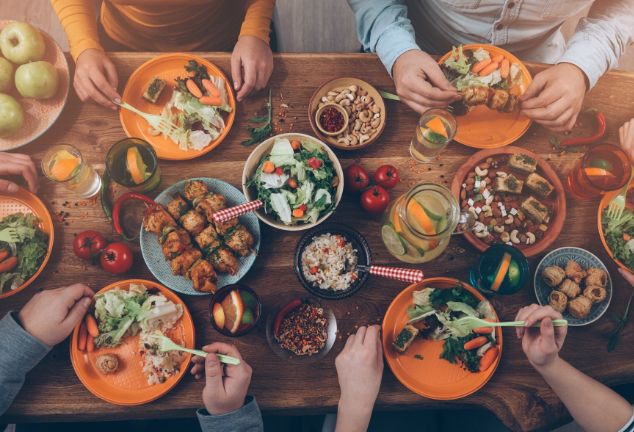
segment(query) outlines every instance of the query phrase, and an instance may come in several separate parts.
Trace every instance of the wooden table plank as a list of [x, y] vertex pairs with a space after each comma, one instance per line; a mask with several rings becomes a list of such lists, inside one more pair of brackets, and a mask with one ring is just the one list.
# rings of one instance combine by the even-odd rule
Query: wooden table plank
[[[218, 340], [234, 342], [254, 369], [251, 391], [266, 412], [300, 413], [334, 411], [339, 393], [334, 362], [346, 336], [359, 325], [379, 322], [392, 299], [405, 285], [373, 278], [358, 294], [346, 300], [325, 302], [334, 309], [340, 328], [339, 339], [331, 353], [319, 363], [308, 366], [284, 363], [268, 348], [263, 327], [239, 339], [227, 339], [211, 329], [207, 313], [208, 299], [184, 297], [197, 325], [197, 339], [200, 344]], [[29, 374], [26, 385], [4, 418], [11, 421], [109, 420], [192, 416], [201, 403], [202, 384], [187, 376], [169, 395], [143, 407], [125, 408], [108, 404], [91, 395], [79, 382], [69, 362], [68, 343], [63, 343]], [[417, 396], [403, 387], [386, 368], [376, 409], [484, 407], [494, 412], [511, 430], [525, 430], [549, 427], [567, 420], [567, 412], [559, 400], [527, 362], [511, 331], [505, 331], [506, 342], [500, 367], [488, 385], [474, 395], [456, 402], [437, 402]], [[614, 297], [606, 316], [588, 328], [571, 328], [562, 356], [583, 371], [609, 385], [634, 382], [634, 328], [628, 325], [616, 352], [606, 354], [607, 335], [613, 326], [607, 317], [621, 310], [630, 289], [616, 274], [616, 268], [601, 246], [596, 231], [596, 202], [570, 202], [566, 227], [553, 246], [581, 246], [600, 256], [615, 276]], [[394, 85], [376, 56], [361, 54], [283, 54], [275, 56], [275, 72], [270, 82], [274, 96], [274, 112], [279, 114], [281, 102], [289, 105], [282, 130], [311, 133], [306, 111], [311, 94], [323, 81], [340, 76], [356, 76], [391, 92]], [[53, 288], [81, 280], [98, 289], [118, 279], [78, 260], [72, 253], [73, 235], [88, 228], [111, 234], [112, 230], [97, 203], [74, 207], [75, 197], [61, 187], [43, 180], [40, 194], [52, 212], [69, 211], [68, 224], [56, 223], [56, 247], [47, 269], [32, 287], [0, 303], [0, 315], [19, 308], [40, 288]], [[409, 186], [422, 180], [448, 184], [458, 167], [475, 150], [453, 143], [435, 165], [417, 165], [411, 162], [407, 148], [418, 116], [400, 103], [388, 102], [388, 126], [379, 141], [362, 152], [338, 153], [344, 166], [361, 157], [369, 171], [386, 162], [397, 165], [404, 181], [391, 194], [393, 198], [406, 191]], [[78, 147], [92, 164], [102, 171], [106, 150], [124, 134], [116, 114], [98, 106], [81, 104], [73, 95], [62, 117], [43, 138], [23, 149], [39, 161], [48, 145], [68, 142]], [[261, 94], [239, 105], [235, 124], [226, 141], [213, 152], [197, 160], [185, 162], [162, 162], [162, 189], [183, 178], [196, 175], [218, 177], [239, 187], [243, 162], [252, 150], [238, 144], [247, 137], [245, 122], [262, 106], [266, 95]], [[292, 257], [299, 234], [283, 233], [262, 225], [263, 239], [259, 258], [244, 282], [258, 291], [268, 311], [288, 297], [305, 295], [292, 270]], [[617, 142], [617, 127], [634, 115], [634, 74], [615, 72], [607, 74], [587, 96], [585, 107], [597, 107], [606, 114], [608, 126], [607, 142]], [[379, 219], [364, 215], [355, 201], [347, 199], [331, 220], [355, 225], [367, 237], [377, 264], [399, 264], [386, 250], [379, 237]], [[436, 260], [421, 266], [427, 275], [464, 277], [479, 255], [463, 239], [455, 237], [446, 253]], [[549, 131], [534, 125], [517, 144], [547, 157], [562, 179], [580, 153], [556, 154], [548, 143]], [[519, 307], [535, 301], [531, 286], [516, 295], [492, 299], [502, 319], [512, 319]], [[135, 68], [155, 55], [150, 53], [112, 53], [123, 83]], [[229, 54], [202, 54], [229, 74], [230, 60]], [[137, 264], [130, 276], [151, 277], [137, 252]], [[534, 74], [544, 68], [540, 65], [528, 65]], [[540, 257], [530, 259], [533, 271]], [[70, 202], [70, 207], [63, 207], [64, 200]]]

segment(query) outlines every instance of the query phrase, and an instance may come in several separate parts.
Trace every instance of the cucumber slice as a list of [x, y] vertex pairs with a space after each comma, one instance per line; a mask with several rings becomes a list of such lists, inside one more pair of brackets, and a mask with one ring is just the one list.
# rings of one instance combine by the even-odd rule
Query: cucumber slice
[[515, 260], [512, 260], [509, 266], [509, 268], [507, 274], [508, 279], [511, 285], [516, 286], [519, 284], [521, 277], [521, 272], [520, 268], [518, 264]]
[[397, 256], [401, 256], [405, 255], [406, 251], [406, 246], [403, 240], [397, 232], [389, 225], [383, 225], [381, 229], [382, 240], [387, 248], [393, 255]]

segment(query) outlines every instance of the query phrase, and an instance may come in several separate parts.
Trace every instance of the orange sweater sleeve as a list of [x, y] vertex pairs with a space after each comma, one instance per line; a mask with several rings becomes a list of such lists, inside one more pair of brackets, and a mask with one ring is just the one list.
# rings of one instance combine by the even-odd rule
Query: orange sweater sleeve
[[270, 27], [275, 4], [275, 0], [247, 0], [245, 16], [241, 27], [240, 36], [247, 35], [258, 37], [268, 44], [269, 40]]
[[80, 54], [87, 49], [103, 49], [99, 43], [97, 27], [97, 19], [94, 0], [51, 0], [54, 9], [64, 29], [70, 44], [70, 51], [73, 58], [76, 61]]

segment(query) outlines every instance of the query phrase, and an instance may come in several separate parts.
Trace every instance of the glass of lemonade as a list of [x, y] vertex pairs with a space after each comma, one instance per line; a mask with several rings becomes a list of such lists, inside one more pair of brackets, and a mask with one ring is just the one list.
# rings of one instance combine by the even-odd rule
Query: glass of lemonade
[[444, 186], [432, 183], [420, 183], [398, 198], [389, 206], [383, 218], [381, 230], [382, 240], [391, 254], [399, 260], [409, 263], [422, 263], [430, 261], [439, 256], [447, 247], [461, 216], [460, 209], [451, 191]]
[[151, 145], [142, 139], [136, 138], [126, 138], [119, 141], [112, 146], [108, 152], [106, 159], [106, 168], [110, 177], [117, 183], [123, 186], [134, 190], [138, 192], [147, 192], [156, 188], [160, 183], [160, 169], [156, 153]]
[[523, 253], [518, 249], [509, 245], [499, 244], [494, 244], [482, 253], [478, 262], [471, 270], [469, 276], [471, 285], [486, 294], [512, 294], [520, 290], [526, 283], [530, 273], [528, 262]]
[[76, 148], [67, 144], [52, 146], [46, 153], [43, 158], [41, 164], [44, 175], [51, 180], [65, 185], [66, 188], [76, 193], [82, 198], [88, 198], [94, 196], [100, 191], [101, 185], [101, 179], [99, 175], [90, 164], [85, 161], [80, 151]]
[[410, 154], [417, 162], [429, 162], [429, 158], [436, 156], [445, 149], [445, 148], [454, 137], [457, 131], [457, 125], [455, 117], [447, 111], [442, 109], [430, 109], [423, 114], [418, 120], [416, 130], [416, 135], [412, 138], [410, 146]]

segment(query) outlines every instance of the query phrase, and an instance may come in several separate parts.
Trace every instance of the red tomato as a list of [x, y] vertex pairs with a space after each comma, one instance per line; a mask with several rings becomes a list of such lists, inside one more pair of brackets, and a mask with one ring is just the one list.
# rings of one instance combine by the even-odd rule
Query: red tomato
[[124, 243], [116, 242], [108, 245], [102, 252], [100, 256], [100, 264], [102, 269], [113, 274], [120, 274], [125, 273], [130, 270], [133, 264], [133, 254], [130, 248]]
[[88, 230], [76, 235], [73, 241], [73, 250], [76, 256], [85, 260], [89, 260], [96, 255], [107, 246], [107, 242], [103, 235], [96, 231]]
[[374, 182], [378, 185], [384, 188], [388, 189], [392, 189], [398, 184], [400, 180], [399, 176], [398, 171], [395, 166], [389, 165], [382, 165], [375, 171], [374, 176]]
[[389, 201], [389, 194], [383, 187], [379, 186], [372, 186], [372, 187], [364, 191], [361, 196], [361, 205], [366, 212], [373, 214], [378, 214], [383, 212], [388, 207]]
[[352, 164], [346, 168], [344, 173], [345, 181], [345, 188], [350, 192], [358, 192], [366, 188], [369, 184], [370, 180], [368, 172], [361, 166], [357, 164]]
[[281, 167], [277, 167], [274, 172], [276, 175], [280, 175], [280, 176], [284, 174], [284, 169]]
[[322, 164], [321, 160], [315, 157], [311, 157], [307, 162], [310, 167], [315, 170], [320, 168]]

